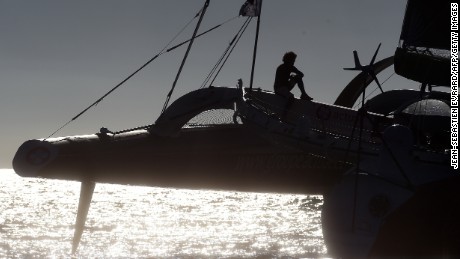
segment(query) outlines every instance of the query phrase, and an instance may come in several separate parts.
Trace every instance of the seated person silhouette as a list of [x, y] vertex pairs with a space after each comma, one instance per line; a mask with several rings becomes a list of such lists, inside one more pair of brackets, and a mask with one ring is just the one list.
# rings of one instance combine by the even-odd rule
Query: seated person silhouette
[[294, 65], [297, 55], [292, 51], [284, 54], [283, 59], [283, 64], [277, 67], [274, 85], [274, 89], [275, 93], [284, 97], [288, 98], [289, 102], [292, 103], [294, 96], [291, 91], [297, 83], [297, 85], [301, 92], [301, 99], [306, 100], [313, 100], [305, 91], [304, 84], [302, 79], [304, 75], [302, 72], [297, 69]]

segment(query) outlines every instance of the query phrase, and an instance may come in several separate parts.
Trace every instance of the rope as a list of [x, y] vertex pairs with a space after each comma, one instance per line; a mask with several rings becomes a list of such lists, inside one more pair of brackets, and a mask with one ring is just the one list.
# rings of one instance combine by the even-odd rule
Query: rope
[[397, 158], [389, 147], [386, 141], [381, 133], [379, 131], [379, 137], [381, 138], [382, 142], [390, 155], [392, 159], [395, 163], [399, 171], [407, 183], [407, 189], [412, 191], [415, 189], [412, 183], [402, 167]]
[[214, 82], [217, 77], [225, 64], [236, 46], [252, 20], [252, 18], [251, 16], [244, 28], [242, 32], [239, 36], [235, 43], [231, 49], [229, 53], [223, 62], [221, 66], [214, 77], [209, 86], [211, 86]]
[[250, 86], [249, 88], [251, 92], [253, 88], [253, 86], [254, 72], [255, 68], [257, 52], [259, 35], [261, 19], [262, 7], [262, 1], [261, 1], [257, 4], [259, 4], [259, 13], [257, 17], [257, 22], [255, 40], [253, 52], [253, 56], [251, 70], [250, 82]]
[[210, 87], [214, 81], [226, 62], [233, 51], [233, 50], [238, 43], [243, 34], [248, 26], [252, 19], [252, 17], [248, 17], [238, 31], [230, 42], [225, 51], [224, 52], [205, 79], [200, 87], [200, 89], [205, 87], [207, 83], [208, 83], [212, 76], [216, 71], [220, 64], [220, 67], [218, 71], [213, 79], [209, 85]]
[[[195, 36], [195, 38], [197, 38], [212, 31], [221, 26], [233, 20], [239, 16], [235, 16], [235, 17], [229, 19], [205, 31]], [[150, 125], [141, 126], [133, 128], [113, 132], [114, 135], [122, 133], [138, 130], [151, 128], [154, 124], [148, 124]], [[182, 42], [166, 50], [165, 53], [168, 52], [169, 52], [183, 45], [191, 40], [190, 38], [189, 40]], [[187, 25], [188, 25], [191, 23], [189, 22]], [[199, 14], [198, 12], [197, 17]]]
[[[225, 24], [237, 18], [239, 16], [235, 16], [235, 17], [229, 19], [201, 33], [195, 36], [195, 38], [197, 38]], [[190, 39], [181, 43], [176, 45], [177, 46], [172, 47], [165, 51], [167, 52], [171, 51], [181, 46], [190, 41], [192, 40]]]
[[[392, 74], [381, 83], [382, 87], [393, 75], [395, 75], [394, 71]], [[368, 94], [365, 98], [367, 100], [369, 96], [371, 96], [378, 88], [379, 90], [378, 85], [372, 92]], [[358, 107], [360, 103], [356, 103], [353, 107], [353, 109]]]
[[[193, 21], [193, 20], [197, 18], [203, 9], [202, 7], [198, 13], [174, 36], [158, 53], [139, 68], [114, 87], [108, 92], [70, 120], [64, 124], [43, 140], [45, 141], [51, 137], [75, 120], [85, 113], [90, 109], [98, 104], [106, 97], [143, 69], [152, 62], [160, 56], [173, 50], [179, 47], [192, 40], [192, 39], [182, 42], [172, 47], [168, 48], [185, 30]], [[235, 16], [195, 36], [197, 38], [214, 30], [230, 22], [239, 16]], [[143, 129], [149, 126], [136, 128], [134, 129]], [[125, 132], [131, 131], [130, 129], [125, 131], [120, 131], [120, 133]]]
[[362, 116], [358, 110], [358, 112], [356, 116], [354, 121], [352, 130], [347, 147], [347, 149], [345, 155], [344, 161], [347, 161], [349, 154], [349, 152], [351, 148], [351, 144], [353, 140], [355, 130], [357, 125], [358, 119]]
[[[362, 98], [362, 103], [361, 108], [358, 112], [358, 114], [360, 122], [359, 134], [358, 143], [358, 151], [356, 168], [356, 172], [354, 182], [354, 198], [353, 207], [352, 226], [352, 230], [354, 233], [356, 219], [355, 221], [356, 214], [357, 198], [359, 174], [361, 169], [360, 168], [361, 162], [362, 140], [364, 117], [367, 113], [367, 112], [364, 107], [365, 97], [366, 96], [365, 91], [366, 88], [363, 89]], [[348, 151], [347, 149], [347, 153], [348, 155]]]
[[152, 127], [154, 125], [152, 124], [149, 125], [141, 126], [133, 128], [122, 130], [114, 132], [112, 133], [115, 135], [128, 132], [135, 131], [135, 130], [148, 129]]
[[[198, 17], [202, 10], [202, 7], [191, 20], [176, 34], [160, 52], [159, 54], [161, 55], [162, 54], [170, 51], [175, 48], [174, 47], [169, 49], [165, 51], [166, 48], [187, 28], [193, 21], [194, 20]], [[176, 46], [176, 48], [182, 45], [183, 44], [180, 44]]]
[[207, 9], [210, 0], [206, 0], [206, 1], [201, 12], [201, 14], [194, 31], [192, 37], [190, 41], [183, 59], [179, 68], [178, 73], [177, 73], [171, 89], [166, 98], [161, 114], [163, 114], [165, 111], [168, 105], [173, 92], [175, 88], [180, 75], [185, 64], [185, 62], [187, 58], [192, 46], [197, 33]]
[[[205, 86], [209, 81], [212, 75], [215, 71], [219, 65], [222, 61], [225, 56], [228, 52], [230, 48], [236, 39], [238, 35], [243, 27], [241, 27], [238, 32], [231, 41], [222, 55], [212, 69], [205, 79], [200, 87], [200, 89], [205, 87]], [[243, 25], [248, 21], [249, 17], [248, 18]]]
[[[407, 189], [413, 191], [414, 189], [414, 187], [412, 183], [402, 167], [399, 162], [397, 158], [392, 151], [389, 146], [384, 137], [380, 131], [375, 132], [377, 133], [382, 142], [384, 146], [388, 151], [390, 155], [392, 160], [394, 161], [399, 171], [407, 183]], [[366, 119], [372, 124], [375, 125], [376, 122], [372, 120], [367, 112], [364, 113]]]
[[161, 51], [149, 60], [123, 80], [105, 94], [75, 116], [70, 120], [64, 124], [50, 135], [42, 141], [45, 141], [61, 130], [69, 124], [74, 121], [89, 110], [90, 109], [100, 103], [103, 99], [109, 95], [121, 86], [139, 72], [161, 55], [165, 53], [164, 50], [183, 32], [199, 14], [201, 10], [177, 33], [168, 43]]

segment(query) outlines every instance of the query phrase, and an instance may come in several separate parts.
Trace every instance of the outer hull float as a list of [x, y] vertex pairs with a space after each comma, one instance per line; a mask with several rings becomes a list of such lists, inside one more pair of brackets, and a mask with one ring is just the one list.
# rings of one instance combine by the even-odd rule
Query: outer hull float
[[323, 193], [340, 177], [340, 173], [346, 169], [323, 158], [296, 150], [273, 145], [253, 132], [243, 125], [223, 125], [219, 126], [182, 129], [177, 137], [161, 136], [141, 130], [111, 136], [103, 134], [57, 138], [45, 141], [31, 140], [24, 143], [19, 149], [13, 161], [14, 170], [21, 176], [96, 182], [182, 188], [275, 192], [304, 193]]

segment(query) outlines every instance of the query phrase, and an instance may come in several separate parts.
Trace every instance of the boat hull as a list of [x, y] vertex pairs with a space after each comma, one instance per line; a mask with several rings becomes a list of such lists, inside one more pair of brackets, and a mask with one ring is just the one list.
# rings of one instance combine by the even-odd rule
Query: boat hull
[[112, 136], [103, 134], [83, 136], [76, 136], [45, 140], [31, 140], [26, 142], [19, 148], [13, 161], [14, 170], [21, 176], [68, 180], [178, 188], [201, 189], [296, 193], [324, 193], [340, 176], [345, 169], [329, 163], [326, 159], [293, 149], [273, 145], [253, 132], [243, 125], [228, 125], [226, 126], [190, 128], [181, 130], [180, 134], [174, 137], [162, 136], [143, 130]]

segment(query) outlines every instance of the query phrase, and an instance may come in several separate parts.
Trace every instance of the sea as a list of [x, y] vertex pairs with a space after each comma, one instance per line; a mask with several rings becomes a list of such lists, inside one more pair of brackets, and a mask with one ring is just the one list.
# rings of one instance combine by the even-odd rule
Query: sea
[[235, 192], [208, 190], [191, 190], [105, 184], [97, 184], [94, 193], [84, 232], [77, 253], [72, 256], [71, 249], [80, 189], [80, 182], [18, 177], [12, 169], [0, 169], [0, 258], [188, 258], [328, 258], [321, 225], [321, 208], [323, 204], [322, 196], [290, 194]]

